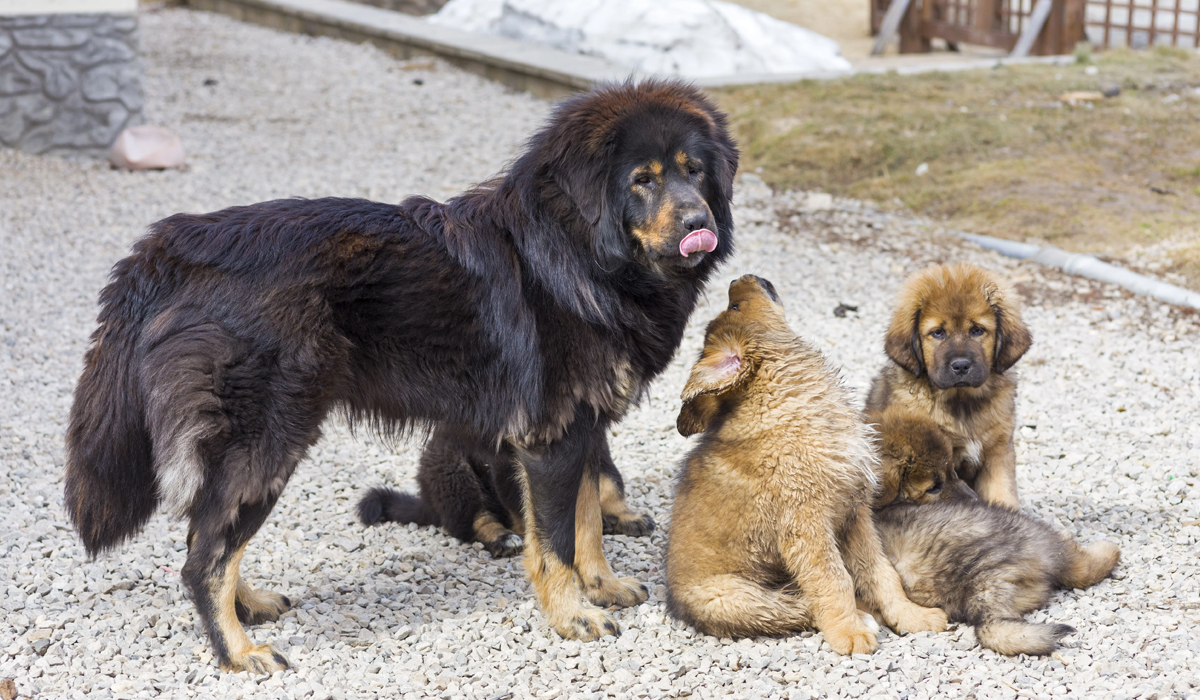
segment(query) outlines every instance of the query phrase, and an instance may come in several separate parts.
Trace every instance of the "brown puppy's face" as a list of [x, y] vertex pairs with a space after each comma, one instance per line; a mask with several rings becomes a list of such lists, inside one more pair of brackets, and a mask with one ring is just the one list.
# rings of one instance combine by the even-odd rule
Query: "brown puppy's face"
[[929, 384], [940, 390], [962, 387], [977, 388], [984, 384], [992, 372], [1002, 374], [1029, 349], [1032, 339], [1008, 293], [990, 273], [972, 265], [960, 264], [952, 266], [936, 266], [917, 273], [905, 284], [885, 340], [885, 349], [890, 358], [918, 378], [927, 373]]
[[713, 215], [702, 193], [706, 176], [706, 166], [701, 155], [685, 146], [638, 160], [628, 171], [625, 179], [624, 206], [627, 229], [636, 238], [651, 261], [683, 267], [694, 267], [720, 244]]
[[918, 327], [924, 364], [927, 368], [930, 382], [938, 389], [957, 387], [980, 387], [991, 373], [996, 321], [993, 311], [982, 296], [973, 294], [966, 297], [947, 298], [943, 296], [929, 301], [922, 312]]
[[938, 426], [927, 420], [910, 418], [896, 418], [889, 416], [880, 424], [881, 440], [881, 486], [873, 506], [879, 508], [894, 503], [922, 504], [943, 501], [977, 500], [976, 494], [955, 472], [953, 461], [953, 449], [950, 440]]
[[683, 406], [677, 420], [677, 428], [682, 435], [688, 436], [705, 430], [724, 402], [736, 396], [752, 379], [760, 361], [759, 349], [765, 337], [782, 331], [790, 333], [777, 292], [771, 282], [753, 275], [746, 275], [730, 283], [728, 307], [711, 322], [706, 330], [705, 343], [699, 361], [693, 366], [689, 379], [682, 392]]

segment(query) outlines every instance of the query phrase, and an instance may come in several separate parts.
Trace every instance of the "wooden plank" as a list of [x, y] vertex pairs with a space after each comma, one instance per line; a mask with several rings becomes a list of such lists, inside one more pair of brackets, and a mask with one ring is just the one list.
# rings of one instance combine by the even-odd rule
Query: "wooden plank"
[[941, 38], [949, 42], [961, 43], [995, 47], [1005, 50], [1011, 50], [1015, 45], [1018, 39], [1017, 35], [1008, 33], [980, 32], [972, 27], [954, 24], [947, 22], [935, 21], [922, 24], [922, 35], [927, 38]]
[[899, 29], [900, 41], [899, 51], [903, 54], [922, 53], [929, 53], [932, 49], [930, 40], [922, 36], [921, 29], [922, 18], [921, 13], [916, 4], [911, 4], [902, 19]]
[[912, 0], [892, 0], [882, 22], [879, 33], [871, 51], [871, 55], [881, 55], [899, 27], [900, 23]]
[[1039, 0], [1034, 8], [1029, 21], [1012, 51], [1009, 57], [1020, 58], [1028, 56], [1030, 50], [1046, 22], [1053, 4], [1053, 0]]

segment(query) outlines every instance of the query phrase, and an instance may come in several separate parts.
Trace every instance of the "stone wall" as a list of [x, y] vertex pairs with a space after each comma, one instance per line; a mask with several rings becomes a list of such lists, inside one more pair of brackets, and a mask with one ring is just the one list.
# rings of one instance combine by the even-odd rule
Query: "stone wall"
[[136, 16], [111, 14], [55, 14], [0, 17], [0, 145], [40, 154], [104, 156], [123, 128], [143, 121], [143, 71], [138, 50]]

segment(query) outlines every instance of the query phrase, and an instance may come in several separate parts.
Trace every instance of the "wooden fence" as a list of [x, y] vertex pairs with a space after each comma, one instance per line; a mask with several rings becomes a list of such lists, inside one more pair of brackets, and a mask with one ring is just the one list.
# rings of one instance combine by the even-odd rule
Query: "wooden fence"
[[[1087, 40], [1100, 49], [1121, 46], [1141, 47], [1164, 45], [1200, 48], [1200, 0], [1053, 0], [1049, 14], [1029, 53], [1035, 55], [1070, 54], [1077, 42]], [[1037, 0], [911, 0], [898, 29], [901, 53], [929, 52], [932, 40], [941, 39], [953, 48], [959, 43], [988, 46], [1011, 51], [1029, 22]], [[869, 0], [872, 34], [877, 33], [892, 0]]]

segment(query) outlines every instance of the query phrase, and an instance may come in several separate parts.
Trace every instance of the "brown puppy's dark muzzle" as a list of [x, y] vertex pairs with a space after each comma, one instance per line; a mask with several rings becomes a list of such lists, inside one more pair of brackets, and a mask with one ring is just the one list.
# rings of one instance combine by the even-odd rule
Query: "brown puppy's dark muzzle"
[[935, 352], [935, 371], [930, 373], [930, 379], [937, 389], [946, 389], [958, 387], [980, 387], [987, 379], [991, 371], [987, 359], [978, 343], [966, 342], [945, 342]]

